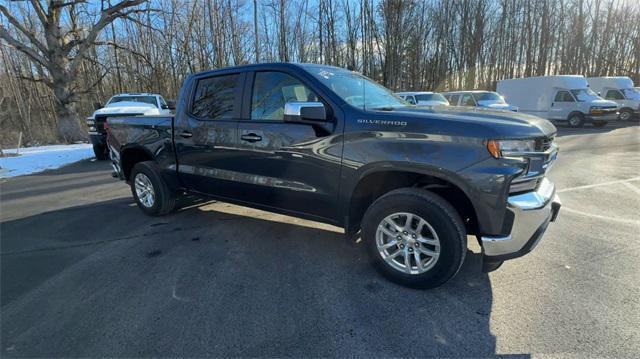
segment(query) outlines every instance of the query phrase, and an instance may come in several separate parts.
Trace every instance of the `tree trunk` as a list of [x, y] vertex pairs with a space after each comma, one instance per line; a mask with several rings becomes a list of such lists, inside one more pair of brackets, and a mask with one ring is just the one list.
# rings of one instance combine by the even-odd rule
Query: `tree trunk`
[[57, 120], [58, 135], [60, 140], [65, 142], [70, 143], [87, 139], [87, 133], [85, 129], [81, 127], [75, 107], [75, 103], [71, 99], [71, 95], [68, 89], [68, 84], [63, 81], [54, 81], [53, 86], [53, 90], [55, 98], [55, 109]]

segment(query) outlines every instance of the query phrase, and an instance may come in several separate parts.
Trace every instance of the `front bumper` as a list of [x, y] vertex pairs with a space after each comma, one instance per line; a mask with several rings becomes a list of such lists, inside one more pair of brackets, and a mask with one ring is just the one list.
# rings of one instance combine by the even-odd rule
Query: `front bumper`
[[507, 210], [513, 212], [514, 216], [512, 229], [510, 235], [498, 237], [482, 236], [480, 240], [483, 250], [483, 268], [487, 271], [493, 267], [497, 268], [502, 261], [522, 256], [534, 249], [542, 237], [549, 223], [555, 221], [562, 203], [555, 192], [555, 185], [544, 177], [536, 191], [515, 195], [508, 198]]
[[614, 121], [618, 120], [619, 114], [618, 112], [609, 112], [611, 113], [599, 114], [590, 114], [586, 116], [585, 117], [586, 120], [591, 122], [606, 121]]

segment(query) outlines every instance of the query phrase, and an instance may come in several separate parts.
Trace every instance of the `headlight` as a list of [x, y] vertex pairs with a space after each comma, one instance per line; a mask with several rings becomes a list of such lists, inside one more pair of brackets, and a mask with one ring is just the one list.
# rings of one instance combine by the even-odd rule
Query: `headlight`
[[89, 126], [89, 131], [96, 131], [96, 127], [94, 126]]
[[495, 158], [507, 157], [512, 156], [518, 156], [521, 154], [535, 151], [535, 140], [489, 140], [487, 143], [487, 148], [490, 154]]
[[91, 125], [90, 126], [95, 124], [95, 123], [94, 119], [86, 119], [87, 125]]

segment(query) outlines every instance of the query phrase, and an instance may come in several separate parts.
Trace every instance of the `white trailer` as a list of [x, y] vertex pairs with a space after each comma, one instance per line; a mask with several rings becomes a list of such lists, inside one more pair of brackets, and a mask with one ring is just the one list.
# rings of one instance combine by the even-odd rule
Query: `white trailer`
[[630, 77], [616, 76], [618, 77], [591, 77], [587, 79], [590, 87], [605, 99], [616, 102], [620, 108], [620, 120], [625, 121], [631, 120], [635, 116], [640, 116], [640, 90], [634, 88], [634, 84]]
[[616, 120], [618, 116], [618, 107], [616, 103], [601, 98], [589, 88], [586, 78], [580, 75], [559, 75], [510, 79], [498, 81], [497, 92], [503, 96], [508, 103], [518, 106], [520, 111], [556, 122], [567, 121], [571, 127], [580, 127], [589, 122], [596, 126], [604, 126], [609, 121]]

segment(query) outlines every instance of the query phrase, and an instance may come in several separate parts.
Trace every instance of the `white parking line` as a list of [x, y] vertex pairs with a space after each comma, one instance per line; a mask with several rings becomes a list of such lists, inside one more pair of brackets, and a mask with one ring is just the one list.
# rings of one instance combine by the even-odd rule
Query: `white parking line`
[[638, 194], [640, 194], [640, 188], [639, 188], [632, 184], [628, 182], [623, 182], [623, 186], [624, 185], [632, 190]]
[[612, 181], [599, 183], [595, 184], [579, 186], [562, 189], [557, 191], [557, 193], [560, 193], [572, 191], [585, 189], [592, 188], [596, 187], [622, 183], [626, 185], [634, 187], [634, 191], [635, 190], [639, 193], [640, 193], [640, 189], [636, 188], [628, 182], [631, 182], [629, 181], [640, 180], [640, 176], [636, 176], [638, 177], [628, 178], [630, 179]]
[[608, 221], [623, 223], [635, 225], [640, 225], [640, 220], [627, 219], [621, 218], [604, 216], [596, 214], [584, 212], [566, 207], [567, 206], [562, 206], [560, 213], [564, 211], [572, 213], [586, 217], [589, 217], [603, 220]]

